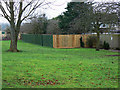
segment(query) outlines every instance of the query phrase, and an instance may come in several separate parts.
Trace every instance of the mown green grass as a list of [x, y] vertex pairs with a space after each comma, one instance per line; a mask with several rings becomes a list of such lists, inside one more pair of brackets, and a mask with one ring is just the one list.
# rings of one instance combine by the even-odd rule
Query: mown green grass
[[118, 55], [118, 53], [105, 50], [95, 51], [95, 49], [82, 48], [68, 49], [58, 49], [45, 47], [41, 47], [41, 46], [28, 43], [25, 43], [21, 41], [18, 42], [18, 49], [22, 50], [23, 52], [16, 53], [6, 52], [9, 48], [10, 41], [2, 41], [2, 78], [3, 88], [54, 88], [117, 88], [118, 86], [118, 78], [117, 80], [118, 72], [118, 57], [116, 56], [104, 56], [107, 55]]

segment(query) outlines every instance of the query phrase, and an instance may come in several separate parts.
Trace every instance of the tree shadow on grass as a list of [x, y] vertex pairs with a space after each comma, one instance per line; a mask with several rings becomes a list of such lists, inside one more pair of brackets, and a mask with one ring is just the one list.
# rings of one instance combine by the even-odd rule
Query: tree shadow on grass
[[26, 52], [28, 51], [20, 50], [16, 51], [18, 52], [9, 51], [11, 50], [7, 50], [4, 52], [8, 52], [17, 53]]

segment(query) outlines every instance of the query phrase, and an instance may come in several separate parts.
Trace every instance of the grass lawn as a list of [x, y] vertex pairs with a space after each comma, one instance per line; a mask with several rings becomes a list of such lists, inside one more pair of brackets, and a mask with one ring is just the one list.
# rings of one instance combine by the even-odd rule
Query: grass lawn
[[25, 43], [21, 41], [18, 42], [18, 49], [23, 51], [24, 52], [15, 53], [7, 52], [5, 51], [9, 49], [10, 41], [2, 41], [2, 78], [3, 88], [54, 88], [117, 88], [118, 86], [118, 78], [117, 80], [118, 72], [118, 56], [105, 56], [108, 55], [118, 55], [118, 53], [105, 50], [95, 51], [95, 49], [82, 48], [68, 49], [58, 49], [45, 47], [41, 47], [41, 46], [28, 43]]

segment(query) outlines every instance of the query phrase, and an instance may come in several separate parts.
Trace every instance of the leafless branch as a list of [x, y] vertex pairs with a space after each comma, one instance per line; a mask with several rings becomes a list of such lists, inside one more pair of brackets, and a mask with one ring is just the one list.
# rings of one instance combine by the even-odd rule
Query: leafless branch
[[38, 2], [40, 1], [37, 1], [33, 8], [29, 11], [29, 12], [21, 21], [25, 20], [27, 18], [36, 11], [34, 10], [41, 6], [44, 2], [41, 2], [39, 5]]
[[23, 1], [21, 0], [22, 1], [18, 3], [20, 3], [19, 9], [19, 13], [18, 17], [17, 26], [16, 24], [17, 27], [20, 26], [21, 22], [22, 12]]
[[7, 13], [3, 6], [2, 5], [1, 1], [0, 3], [0, 10], [2, 11], [3, 15], [2, 16], [8, 20], [10, 23], [10, 17]]
[[24, 12], [28, 6], [30, 6], [34, 0], [32, 0], [23, 8], [22, 12]]
[[6, 7], [10, 14], [10, 7], [9, 3], [5, 0], [2, 1], [5, 3]]

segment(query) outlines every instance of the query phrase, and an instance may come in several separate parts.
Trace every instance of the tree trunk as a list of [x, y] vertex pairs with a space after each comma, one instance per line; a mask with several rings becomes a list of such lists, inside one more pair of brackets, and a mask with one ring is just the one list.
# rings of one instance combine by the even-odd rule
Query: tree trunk
[[14, 29], [16, 28], [11, 28], [11, 40], [10, 47], [9, 51], [14, 52], [18, 52], [19, 50], [17, 48], [18, 35], [18, 32]]
[[100, 45], [100, 34], [101, 33], [97, 32], [97, 40], [96, 51], [99, 51]]

